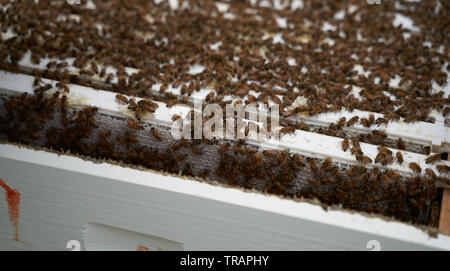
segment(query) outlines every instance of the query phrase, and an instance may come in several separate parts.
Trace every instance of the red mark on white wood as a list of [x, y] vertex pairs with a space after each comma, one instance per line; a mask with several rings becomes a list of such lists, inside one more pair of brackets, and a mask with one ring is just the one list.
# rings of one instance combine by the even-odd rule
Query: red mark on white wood
[[136, 249], [136, 251], [149, 251], [151, 250], [147, 247], [142, 245], [138, 245]]
[[[147, 246], [139, 245], [138, 244], [136, 251], [150, 251], [150, 250]], [[159, 251], [163, 251], [158, 245], [156, 249]]]
[[8, 206], [9, 219], [13, 226], [15, 231], [13, 240], [18, 241], [19, 241], [18, 234], [19, 211], [20, 197], [20, 193], [15, 189], [11, 189], [0, 177], [0, 186], [4, 188], [5, 189]]

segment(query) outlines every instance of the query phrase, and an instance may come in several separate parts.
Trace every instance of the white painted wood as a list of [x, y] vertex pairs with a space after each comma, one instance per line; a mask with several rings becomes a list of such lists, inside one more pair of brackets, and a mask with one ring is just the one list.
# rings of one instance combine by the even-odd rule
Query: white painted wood
[[65, 250], [68, 240], [78, 240], [82, 248], [132, 249], [140, 245], [159, 246], [162, 250], [181, 247], [186, 250], [367, 250], [366, 245], [371, 240], [379, 240], [382, 250], [418, 250], [441, 249], [450, 250], [450, 237], [440, 234], [435, 238], [431, 238], [424, 231], [412, 226], [337, 210], [326, 211], [314, 204], [294, 201], [266, 195], [213, 185], [105, 163], [96, 163], [69, 156], [27, 149], [3, 144], [0, 148], [0, 176], [11, 188], [17, 189], [21, 194], [19, 225], [19, 242], [12, 241], [13, 230], [8, 219], [8, 211], [4, 192], [0, 192], [0, 249]]

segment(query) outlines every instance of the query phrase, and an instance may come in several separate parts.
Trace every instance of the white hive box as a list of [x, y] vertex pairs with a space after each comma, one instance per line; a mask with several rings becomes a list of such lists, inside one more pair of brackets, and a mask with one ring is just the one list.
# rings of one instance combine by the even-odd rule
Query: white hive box
[[378, 241], [382, 250], [419, 250], [450, 249], [450, 237], [442, 234], [432, 237], [422, 230], [410, 225], [338, 210], [325, 211], [318, 205], [217, 186], [190, 180], [103, 163], [95, 163], [75, 157], [28, 149], [10, 145], [0, 145], [0, 172], [2, 178], [8, 186], [19, 191], [21, 197], [19, 209], [18, 232], [18, 241], [13, 240], [15, 230], [9, 220], [8, 207], [5, 193], [0, 193], [0, 250], [65, 250], [69, 240], [78, 240], [82, 249], [133, 250], [145, 248], [152, 250], [360, 250], [368, 250], [367, 245]]

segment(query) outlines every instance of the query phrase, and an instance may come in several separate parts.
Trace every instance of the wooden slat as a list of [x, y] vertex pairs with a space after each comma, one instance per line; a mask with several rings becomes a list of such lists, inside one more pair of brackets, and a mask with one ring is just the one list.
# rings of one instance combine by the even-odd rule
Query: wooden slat
[[[450, 189], [444, 189], [442, 199], [441, 211], [440, 215], [439, 230], [443, 233], [450, 235]], [[447, 156], [448, 161], [450, 161], [450, 156]]]
[[440, 217], [439, 230], [443, 233], [450, 235], [450, 189], [444, 189], [443, 194], [441, 209]]

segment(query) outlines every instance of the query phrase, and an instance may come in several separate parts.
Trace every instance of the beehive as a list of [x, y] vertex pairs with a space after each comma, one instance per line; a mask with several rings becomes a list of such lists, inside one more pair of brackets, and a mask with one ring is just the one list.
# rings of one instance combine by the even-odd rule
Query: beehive
[[[98, 2], [77, 6], [55, 2], [46, 9], [39, 8], [43, 3], [11, 3], [6, 6], [2, 23], [3, 57], [0, 86], [2, 93], [2, 139], [8, 142], [73, 153], [88, 159], [106, 159], [130, 166], [140, 166], [160, 172], [198, 178], [205, 181], [296, 199], [318, 199], [321, 204], [378, 215], [433, 228], [438, 226], [442, 189], [448, 186], [448, 161], [426, 162], [427, 157], [448, 152], [448, 129], [445, 117], [448, 107], [447, 63], [444, 56], [448, 53], [445, 37], [424, 35], [413, 25], [405, 29], [397, 26], [409, 22], [407, 15], [423, 28], [440, 25], [424, 18], [427, 4], [410, 4], [422, 11], [413, 14], [401, 4], [387, 3], [378, 7], [361, 4], [336, 4], [313, 1], [298, 9], [288, 6], [264, 7], [269, 2], [253, 3], [214, 4], [208, 1], [181, 5], [174, 9], [164, 2], [159, 4], [131, 2], [121, 10], [117, 1], [107, 4]], [[176, 140], [171, 137], [170, 128], [175, 114], [185, 118], [195, 105], [238, 103], [280, 104], [280, 125], [272, 130], [291, 131], [277, 140], [266, 136], [245, 140]], [[130, 99], [152, 105], [150, 112], [140, 112]], [[44, 16], [39, 27], [32, 23], [37, 14]], [[348, 151], [341, 146], [346, 137], [349, 142]], [[436, 12], [437, 16], [447, 8], [441, 6]], [[386, 21], [393, 23], [382, 33]], [[22, 11], [13, 16], [13, 10], [20, 7]], [[226, 37], [214, 34], [213, 28]], [[398, 153], [404, 158], [400, 164]], [[360, 23], [351, 25], [353, 19]]]

